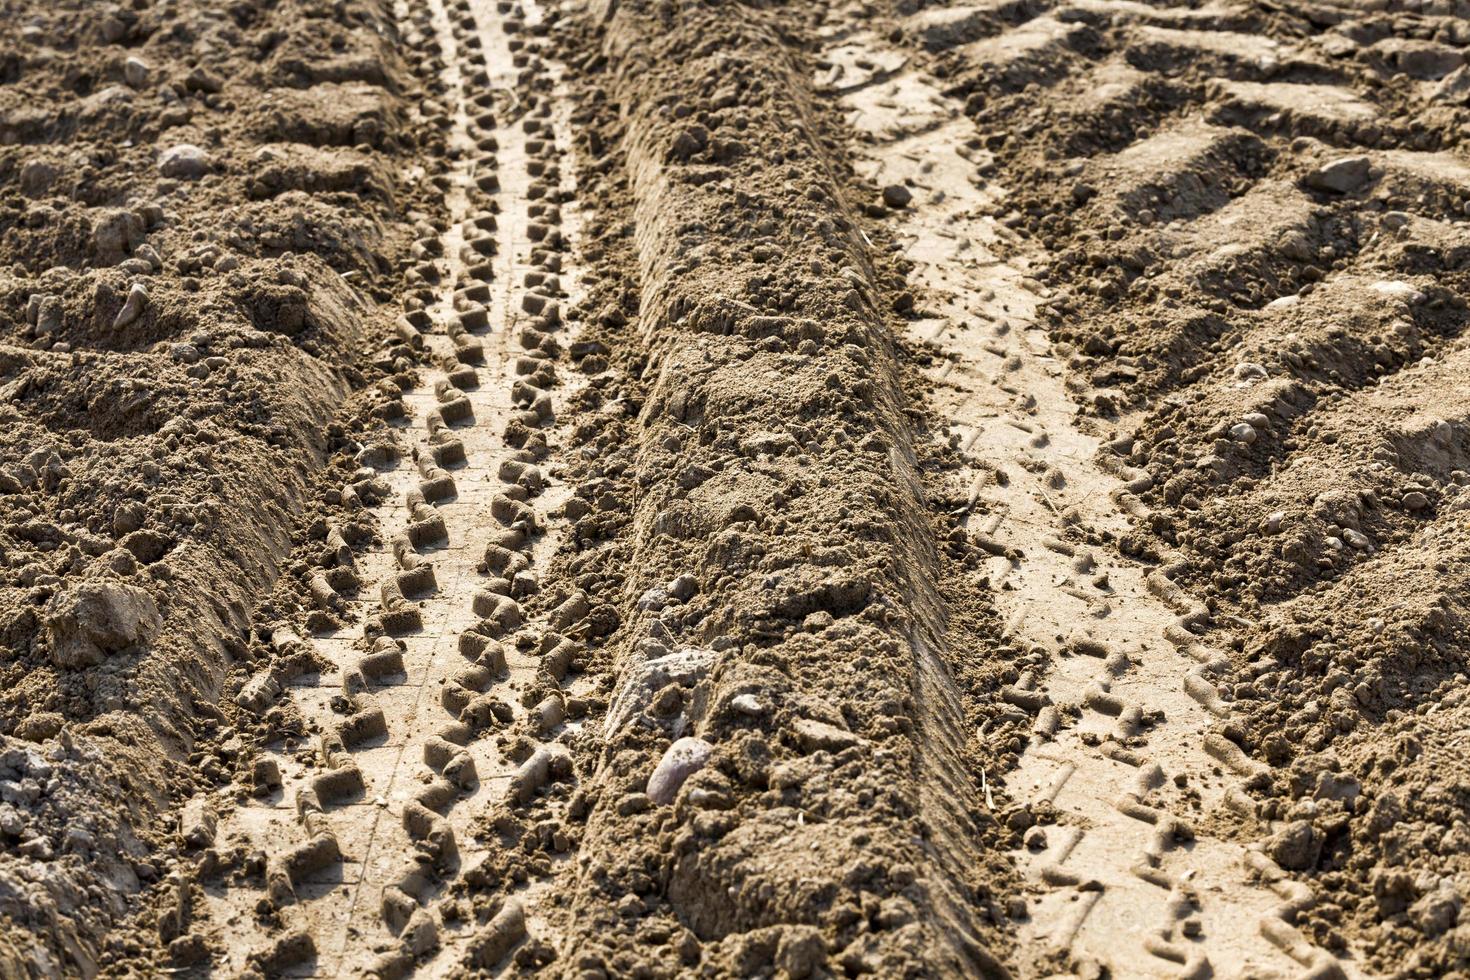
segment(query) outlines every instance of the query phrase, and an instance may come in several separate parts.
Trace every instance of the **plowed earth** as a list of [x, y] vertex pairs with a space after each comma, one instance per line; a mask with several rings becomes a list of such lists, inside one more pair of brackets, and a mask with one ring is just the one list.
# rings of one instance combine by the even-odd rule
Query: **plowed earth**
[[984, 0], [947, 6], [594, 0], [150, 0], [98, 3], [12, 3], [0, 20], [0, 845], [0, 976], [1133, 977], [1470, 977], [1470, 621], [1470, 150], [1470, 11], [1461, 0], [1144, 3], [1127, 0]]

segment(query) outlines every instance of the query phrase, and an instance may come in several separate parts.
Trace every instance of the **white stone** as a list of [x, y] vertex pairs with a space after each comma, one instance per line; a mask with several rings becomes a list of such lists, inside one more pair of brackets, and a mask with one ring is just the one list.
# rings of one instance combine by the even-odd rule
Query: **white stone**
[[713, 751], [713, 746], [701, 738], [685, 737], [674, 742], [665, 753], [649, 779], [646, 790], [649, 799], [657, 805], [665, 805], [671, 803], [686, 780], [705, 765]]

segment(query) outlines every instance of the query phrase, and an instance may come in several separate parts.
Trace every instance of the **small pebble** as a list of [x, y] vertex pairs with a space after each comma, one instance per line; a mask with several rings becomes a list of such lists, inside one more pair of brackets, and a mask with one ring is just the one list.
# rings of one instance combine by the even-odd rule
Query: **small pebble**
[[208, 173], [211, 166], [211, 159], [205, 151], [192, 144], [179, 144], [165, 150], [160, 156], [158, 166], [161, 175], [168, 178], [184, 180], [196, 180]]
[[150, 72], [150, 66], [140, 58], [133, 56], [126, 60], [123, 71], [125, 80], [129, 86], [135, 89], [141, 89], [147, 84]]
[[1316, 189], [1345, 194], [1355, 191], [1367, 182], [1370, 176], [1370, 161], [1367, 156], [1357, 155], [1333, 160], [1308, 174], [1306, 180], [1309, 185]]
[[732, 709], [746, 716], [757, 717], [764, 715], [766, 710], [764, 706], [756, 695], [750, 692], [734, 696], [729, 702]]
[[119, 311], [113, 323], [113, 328], [115, 329], [127, 326], [136, 320], [148, 303], [148, 294], [142, 283], [134, 283], [123, 306]]
[[892, 209], [901, 209], [907, 206], [912, 200], [912, 194], [904, 185], [894, 184], [884, 188], [882, 195], [885, 205]]
[[696, 594], [698, 588], [696, 579], [692, 575], [684, 574], [673, 579], [665, 588], [667, 593], [682, 603], [686, 602]]
[[1255, 428], [1247, 422], [1241, 422], [1232, 426], [1229, 432], [1231, 438], [1237, 442], [1248, 445], [1253, 444], [1257, 438], [1257, 433]]
[[685, 737], [674, 742], [665, 753], [649, 779], [646, 792], [648, 799], [659, 806], [671, 803], [688, 777], [703, 767], [713, 752], [713, 746], [705, 740], [694, 737]]

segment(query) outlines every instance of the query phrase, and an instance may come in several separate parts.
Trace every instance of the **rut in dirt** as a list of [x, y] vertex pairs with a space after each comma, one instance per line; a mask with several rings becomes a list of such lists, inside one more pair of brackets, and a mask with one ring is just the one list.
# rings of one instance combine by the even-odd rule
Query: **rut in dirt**
[[[560, 683], [577, 657], [586, 601], [574, 594], [550, 608], [532, 612], [549, 555], [557, 549], [565, 492], [557, 483], [557, 412], [567, 395], [557, 378], [555, 353], [569, 338], [560, 307], [576, 300], [572, 268], [563, 262], [575, 235], [570, 174], [561, 175], [569, 137], [552, 101], [554, 76], [537, 49], [537, 8], [462, 2], [404, 9], [423, 46], [442, 57], [449, 168], [444, 173], [448, 226], [418, 243], [421, 287], [410, 292], [397, 332], [427, 361], [418, 386], [402, 392], [398, 441], [363, 448], [384, 546], [360, 556], [341, 555], [376, 592], [376, 601], [345, 613], [362, 624], [359, 634], [298, 635], [281, 625], [270, 632], [278, 660], [241, 691], [240, 705], [259, 714], [289, 698], [312, 734], [306, 754], [278, 746], [256, 758], [261, 804], [238, 806], [220, 819], [219, 842], [263, 858], [264, 895], [244, 882], [209, 890], [208, 914], [236, 968], [276, 975], [435, 974], [494, 964], [541, 924], [534, 891], [506, 901], [481, 922], [449, 895], [456, 884], [486, 874], [499, 841], [479, 824], [490, 807], [522, 805], [572, 773], [561, 735], [577, 728]], [[345, 605], [324, 586], [324, 603]]]
[[[1036, 9], [984, 4], [926, 10], [901, 19], [910, 50], [977, 127], [969, 147], [981, 216], [999, 221], [993, 252], [1032, 265], [1034, 307], [1095, 443], [1085, 454], [1123, 480], [1129, 524], [1115, 535], [1119, 549], [1154, 566], [1141, 583], [1173, 616], [1164, 638], [1186, 658], [1181, 680], [1197, 706], [1125, 697], [1140, 655], [1117, 645], [1130, 663], [1092, 665], [1072, 655], [1051, 673], [1057, 687], [1119, 720], [1082, 733], [1102, 749], [1128, 748], [1131, 707], [1193, 726], [1210, 761], [1169, 794], [1199, 815], [1185, 859], [1205, 861], [1205, 830], [1244, 844], [1248, 883], [1270, 886], [1270, 908], [1242, 907], [1266, 939], [1313, 972], [1434, 974], [1462, 961], [1443, 920], [1425, 914], [1455, 901], [1454, 784], [1424, 775], [1432, 757], [1455, 750], [1438, 716], [1459, 709], [1453, 689], [1464, 669], [1461, 616], [1445, 529], [1464, 508], [1465, 406], [1450, 378], [1464, 357], [1464, 201], [1470, 186], [1458, 129], [1463, 48], [1453, 3], [1380, 17], [1346, 5], [1269, 11], [1232, 3], [1193, 8], [1078, 2]], [[1250, 949], [1210, 922], [1209, 873], [1195, 896], [1184, 886], [1174, 907], [1197, 932], [1164, 952], [1197, 973], [1219, 937], [1231, 955]], [[1062, 881], [1069, 863], [1098, 867], [1083, 836], [1047, 828], [1033, 833], [1043, 876]], [[1064, 812], [1067, 793], [1087, 768], [1062, 759], [1034, 782]], [[1388, 832], [1417, 786], [1431, 802], [1408, 830]], [[1109, 963], [1130, 954], [1087, 938], [1085, 917], [1076, 941]], [[1171, 771], [1168, 757], [1133, 793], [1141, 801]], [[1417, 650], [1409, 634], [1437, 636], [1433, 654]], [[1395, 759], [1393, 746], [1412, 728], [1415, 748]], [[1047, 495], [1078, 480], [1065, 465]], [[1423, 575], [1411, 572], [1413, 554], [1428, 562]], [[1429, 848], [1401, 846], [1421, 832]]]
[[[1018, 951], [1023, 963], [1055, 955], [1073, 966], [1129, 975], [1289, 972], [1299, 966], [1331, 972], [1331, 959], [1291, 932], [1276, 906], [1304, 900], [1292, 889], [1279, 895], [1251, 880], [1270, 860], [1194, 827], [1198, 817], [1218, 807], [1253, 806], [1233, 780], [1255, 774], [1255, 766], [1209, 729], [1228, 709], [1190, 654], [1201, 649], [1191, 636], [1178, 637], [1177, 588], [1157, 585], [1158, 573], [1130, 561], [1110, 547], [1139, 513], [1140, 473], [1099, 467], [1100, 439], [1076, 426], [1077, 409], [1035, 309], [1048, 292], [1028, 271], [1045, 253], [1001, 247], [1015, 235], [975, 206], [1004, 200], [1004, 188], [983, 187], [975, 172], [982, 134], [900, 50], [840, 23], [831, 28], [822, 80], [849, 111], [860, 174], [877, 186], [904, 189], [913, 199], [894, 225], [918, 293], [910, 335], [946, 355], [928, 374], [953, 440], [970, 463], [956, 478], [970, 487], [965, 504], [973, 537], [990, 555], [989, 577], [1008, 638], [1031, 651], [1032, 659], [999, 694], [1033, 739], [1004, 783], [1015, 803], [1000, 816], [1025, 842], [1014, 858], [1043, 891], [1019, 924]], [[1204, 667], [1220, 655], [1205, 651]]]

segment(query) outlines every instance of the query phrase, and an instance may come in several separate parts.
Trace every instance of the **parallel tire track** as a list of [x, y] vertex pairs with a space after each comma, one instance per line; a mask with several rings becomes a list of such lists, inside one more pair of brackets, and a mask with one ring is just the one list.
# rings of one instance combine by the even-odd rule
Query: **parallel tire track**
[[857, 150], [863, 173], [877, 184], [907, 185], [916, 199], [897, 227], [925, 310], [912, 332], [948, 355], [933, 378], [956, 440], [973, 461], [971, 540], [993, 555], [991, 580], [1014, 639], [1049, 651], [1059, 661], [1050, 676], [1024, 670], [1002, 694], [1032, 739], [1009, 783], [1019, 803], [1001, 817], [1025, 838], [1017, 859], [1043, 891], [1019, 928], [1024, 973], [1051, 948], [1076, 969], [1109, 969], [1115, 975], [1230, 976], [1249, 969], [1287, 970], [1293, 958], [1320, 976], [1342, 975], [1336, 960], [1302, 940], [1275, 894], [1252, 883], [1254, 873], [1273, 883], [1282, 877], [1260, 853], [1203, 834], [1180, 808], [1254, 807], [1247, 794], [1213, 776], [1220, 755], [1250, 770], [1209, 727], [1229, 711], [1212, 682], [1224, 659], [1193, 640], [1197, 609], [1170, 610], [1182, 601], [1177, 586], [1118, 555], [1080, 543], [1082, 538], [1127, 533], [1126, 515], [1146, 520], [1149, 510], [1137, 500], [1151, 481], [1125, 465], [1099, 469], [1099, 440], [1075, 428], [1075, 407], [1037, 330], [1046, 292], [1029, 273], [1042, 259], [1002, 225], [973, 215], [979, 136], [919, 73], [874, 70], [902, 58], [862, 35], [838, 38], [827, 53], [857, 131], [872, 142]]
[[[211, 903], [215, 921], [236, 927], [254, 917], [248, 907], [268, 908], [266, 937], [229, 945], [244, 952], [238, 967], [266, 974], [403, 976], [417, 971], [448, 972], [461, 960], [490, 967], [525, 934], [525, 914], [514, 899], [482, 927], [437, 915], [437, 902], [485, 849], [472, 830], [477, 813], [499, 801], [526, 802], [545, 782], [570, 777], [569, 757], [555, 738], [567, 725], [565, 698], [556, 691], [527, 706], [511, 693], [548, 679], [557, 687], [581, 652], [574, 635], [587, 603], [575, 595], [537, 617], [524, 606], [537, 601], [539, 574], [560, 538], [553, 513], [567, 496], [545, 470], [554, 461], [558, 384], [555, 355], [569, 339], [559, 309], [569, 299], [560, 156], [569, 139], [554, 130], [544, 64], [525, 39], [528, 18], [519, 6], [460, 2], [405, 7], [406, 35], [442, 59], [444, 108], [427, 113], [445, 132], [450, 167], [441, 179], [450, 221], [421, 240], [396, 339], [429, 365], [420, 384], [402, 393], [398, 423], [407, 438], [406, 452], [387, 444], [363, 447], [359, 481], [343, 490], [377, 511], [385, 546], [362, 557], [357, 576], [376, 585], [365, 603], [351, 604], [322, 580], [312, 584], [319, 601], [362, 622], [361, 638], [327, 635], [304, 639], [284, 625], [274, 630], [275, 663], [241, 694], [242, 705], [259, 714], [286, 697], [319, 735], [313, 768], [299, 775], [284, 754], [271, 763], [286, 774], [282, 803], [241, 807], [225, 818], [222, 833], [265, 854], [265, 905], [240, 889], [227, 889]], [[533, 735], [543, 743], [528, 752], [521, 741], [485, 737], [500, 730]], [[335, 531], [339, 561], [357, 562]]]
[[[1303, 732], [1324, 689], [1312, 670], [1274, 672], [1270, 630], [1285, 620], [1317, 624], [1336, 641], [1382, 629], [1313, 598], [1334, 579], [1358, 598], [1391, 575], [1399, 545], [1421, 550], [1435, 528], [1416, 536], [1413, 522], [1463, 469], [1466, 409], [1453, 378], [1463, 358], [1463, 207], [1470, 185], [1454, 128], [1425, 124], [1444, 97], [1432, 81], [1450, 70], [1424, 65], [1411, 82], [1383, 64], [1406, 33], [1437, 39], [1424, 47], [1454, 66], [1464, 44], [1431, 14], [1396, 23], [1389, 37], [1364, 34], [1362, 13], [1345, 7], [1329, 16], [1341, 27], [1323, 36], [1314, 13], [1279, 7], [1269, 16], [1249, 6], [1154, 7], [1102, 0], [1036, 6], [954, 7], [908, 17], [904, 28], [938, 57], [932, 64], [982, 127], [972, 159], [980, 182], [1004, 171], [1008, 185], [987, 210], [1001, 221], [1002, 252], [1034, 259], [1038, 315], [1069, 360], [1072, 395], [1095, 416], [1118, 423], [1096, 461], [1126, 483], [1113, 493], [1136, 522], [1130, 545], [1165, 551], [1165, 564], [1140, 583], [1174, 615], [1162, 634], [1188, 661], [1180, 682], [1214, 728], [1200, 745], [1233, 779], [1218, 798], [1260, 841], [1242, 856], [1250, 874], [1277, 900], [1251, 917], [1261, 937], [1313, 975], [1338, 975], [1357, 966], [1307, 942], [1301, 923], [1346, 955], [1337, 908], [1313, 918], [1314, 892], [1267, 857], [1287, 830], [1288, 779], [1246, 751], [1277, 760], [1338, 747], [1362, 753], [1373, 739], [1348, 735], [1392, 698], [1393, 651], [1379, 654], [1372, 670], [1344, 657], [1355, 684], [1297, 750], [1283, 739]], [[1374, 856], [1371, 832], [1353, 844], [1358, 869], [1401, 862]], [[1354, 813], [1330, 792], [1300, 802]], [[1338, 505], [1380, 495], [1389, 506]], [[1338, 864], [1323, 857], [1329, 888]]]

